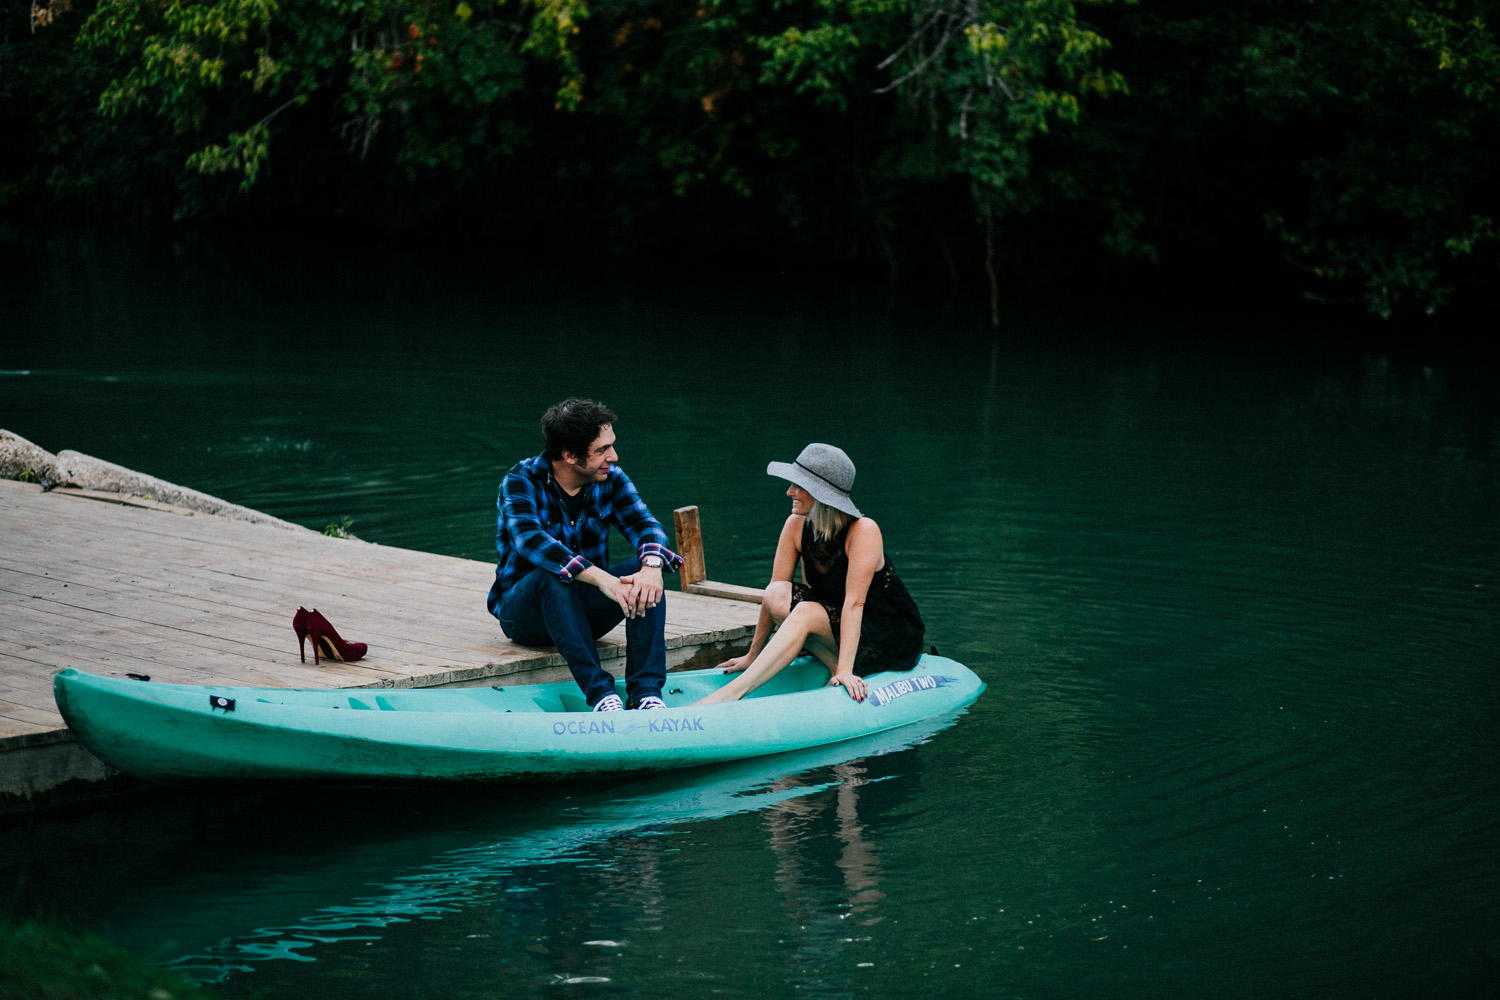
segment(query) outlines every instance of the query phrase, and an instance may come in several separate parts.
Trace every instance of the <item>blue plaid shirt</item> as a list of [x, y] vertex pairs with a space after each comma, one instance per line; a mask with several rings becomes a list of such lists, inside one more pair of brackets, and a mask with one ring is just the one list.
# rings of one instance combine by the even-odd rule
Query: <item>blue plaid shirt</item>
[[619, 529], [640, 556], [655, 555], [662, 557], [665, 569], [676, 570], [683, 560], [668, 548], [666, 532], [641, 499], [629, 478], [618, 466], [612, 466], [605, 482], [584, 485], [582, 513], [570, 523], [561, 488], [552, 476], [550, 460], [544, 454], [517, 463], [502, 480], [498, 499], [497, 540], [498, 562], [495, 582], [487, 603], [493, 614], [504, 592], [532, 570], [548, 571], [569, 584], [590, 565], [608, 566], [608, 535], [611, 524]]

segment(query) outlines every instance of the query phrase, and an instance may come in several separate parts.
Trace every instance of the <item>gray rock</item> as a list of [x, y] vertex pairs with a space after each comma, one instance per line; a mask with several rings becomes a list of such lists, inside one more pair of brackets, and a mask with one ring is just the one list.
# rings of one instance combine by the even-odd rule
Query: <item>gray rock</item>
[[155, 500], [166, 504], [237, 520], [271, 525], [297, 531], [311, 530], [303, 527], [189, 488], [170, 483], [76, 451], [64, 450], [55, 457], [59, 469], [72, 483], [80, 488], [126, 494]]
[[60, 467], [56, 456], [26, 439], [7, 430], [0, 429], [0, 478], [18, 479], [29, 470], [34, 473], [39, 481], [45, 481], [57, 485], [69, 485], [66, 474]]

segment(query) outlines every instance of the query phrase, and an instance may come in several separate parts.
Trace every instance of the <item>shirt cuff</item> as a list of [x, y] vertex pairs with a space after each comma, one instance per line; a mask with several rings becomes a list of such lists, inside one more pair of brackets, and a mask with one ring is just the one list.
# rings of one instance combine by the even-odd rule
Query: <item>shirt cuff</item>
[[571, 582], [581, 573], [593, 565], [591, 561], [581, 555], [572, 557], [564, 566], [558, 576], [565, 582]]
[[659, 543], [649, 542], [642, 545], [638, 551], [638, 555], [643, 558], [650, 555], [659, 556], [663, 561], [664, 569], [675, 572], [680, 566], [683, 560], [679, 555]]

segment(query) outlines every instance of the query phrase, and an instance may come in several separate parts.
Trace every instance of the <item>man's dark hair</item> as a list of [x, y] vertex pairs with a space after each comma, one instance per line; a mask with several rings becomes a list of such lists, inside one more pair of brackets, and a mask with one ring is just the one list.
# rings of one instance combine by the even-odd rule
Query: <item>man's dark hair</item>
[[599, 435], [602, 425], [615, 423], [616, 416], [606, 405], [587, 399], [570, 398], [554, 405], [542, 416], [541, 427], [544, 436], [546, 457], [553, 460], [562, 459], [564, 451], [573, 453], [580, 460], [586, 457], [590, 446]]

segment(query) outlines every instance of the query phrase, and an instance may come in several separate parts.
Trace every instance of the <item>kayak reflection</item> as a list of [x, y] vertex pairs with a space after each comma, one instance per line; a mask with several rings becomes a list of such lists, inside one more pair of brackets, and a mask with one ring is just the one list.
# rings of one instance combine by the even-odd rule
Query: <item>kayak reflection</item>
[[[316, 961], [319, 946], [381, 939], [384, 928], [418, 919], [437, 919], [494, 896], [500, 877], [519, 868], [578, 861], [592, 845], [617, 837], [638, 838], [669, 827], [765, 810], [771, 848], [778, 856], [778, 881], [791, 908], [797, 907], [803, 875], [791, 841], [796, 823], [821, 807], [802, 808], [799, 803], [821, 791], [837, 789], [836, 810], [844, 851], [839, 863], [850, 905], [862, 915], [879, 899], [873, 847], [863, 839], [855, 811], [855, 789], [866, 780], [860, 761], [918, 746], [955, 722], [965, 709], [915, 724], [834, 745], [644, 779], [623, 788], [584, 793], [559, 812], [555, 807], [542, 812], [548, 818], [532, 829], [523, 823], [507, 836], [441, 852], [427, 862], [367, 885], [372, 891], [368, 896], [325, 903], [293, 920], [226, 936], [210, 947], [176, 957], [165, 964], [199, 982], [217, 982], [277, 960]], [[645, 847], [625, 857], [643, 920], [650, 921], [652, 852]]]

